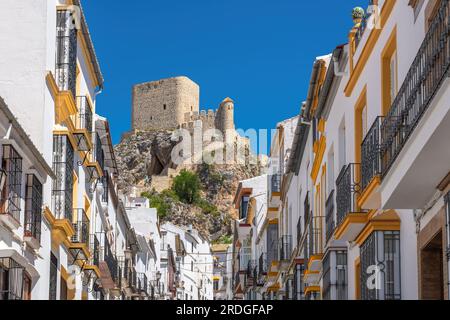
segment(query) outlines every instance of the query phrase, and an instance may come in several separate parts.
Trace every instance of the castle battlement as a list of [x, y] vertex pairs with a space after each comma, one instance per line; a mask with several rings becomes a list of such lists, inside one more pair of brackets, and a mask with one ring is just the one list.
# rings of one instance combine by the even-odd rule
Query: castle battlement
[[195, 122], [200, 121], [204, 130], [211, 129], [216, 129], [224, 132], [235, 129], [234, 118], [234, 101], [229, 98], [224, 99], [221, 103], [218, 109], [200, 110], [199, 105], [200, 89], [198, 85], [187, 77], [174, 77], [135, 85], [133, 88], [132, 121], [132, 127], [133, 131], [168, 130], [179, 128], [193, 129], [195, 126]]

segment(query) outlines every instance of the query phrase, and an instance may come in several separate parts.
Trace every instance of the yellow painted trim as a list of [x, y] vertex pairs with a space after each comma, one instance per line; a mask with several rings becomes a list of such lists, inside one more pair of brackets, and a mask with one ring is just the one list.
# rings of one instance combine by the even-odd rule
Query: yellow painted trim
[[[350, 97], [365, 67], [384, 28], [393, 10], [395, 4], [395, 0], [385, 0], [383, 7], [380, 14], [380, 23], [381, 27], [380, 29], [374, 28], [371, 33], [361, 52], [361, 54], [356, 65], [354, 65], [353, 58], [353, 52], [350, 56], [350, 63], [352, 67], [351, 72], [350, 78], [348, 82], [344, 91], [346, 96]], [[350, 42], [353, 47], [354, 44], [354, 39], [350, 38]]]
[[320, 144], [318, 152], [316, 154], [311, 172], [311, 177], [313, 182], [315, 183], [317, 179], [318, 175], [324, 155], [326, 147], [326, 137], [322, 136], [320, 140]]
[[91, 254], [90, 253], [89, 249], [86, 244], [82, 243], [73, 243], [69, 241], [69, 243], [68, 248], [73, 249], [81, 249], [87, 258], [88, 259], [89, 259]]
[[46, 82], [50, 92], [55, 102], [59, 93], [59, 89], [56, 83], [56, 81], [52, 73], [52, 72], [48, 71], [46, 75]]
[[319, 120], [318, 127], [319, 132], [324, 133], [325, 131], [326, 121], [322, 118]]
[[358, 207], [361, 208], [363, 207], [365, 203], [368, 199], [375, 191], [381, 184], [381, 177], [379, 176], [375, 176], [369, 184], [363, 191], [359, 197], [358, 202]]
[[214, 276], [213, 279], [213, 281], [220, 281], [221, 277], [217, 276]]
[[369, 220], [369, 221], [362, 231], [356, 239], [356, 243], [360, 246], [364, 244], [364, 243], [373, 232], [380, 231], [400, 231], [401, 223], [400, 219], [395, 212], [391, 210]]
[[340, 240], [343, 235], [351, 224], [363, 224], [367, 223], [368, 218], [367, 214], [363, 213], [359, 214], [360, 213], [349, 213], [342, 223], [335, 231], [335, 238], [336, 240]]
[[66, 135], [68, 138], [74, 150], [76, 150], [77, 146], [75, 139], [72, 134], [71, 134], [69, 130], [65, 129], [56, 129], [58, 130], [53, 130], [53, 135]]
[[[391, 101], [390, 92], [390, 66], [392, 57], [396, 54], [397, 48], [397, 26], [395, 26], [388, 40], [386, 45], [381, 54], [381, 83], [382, 93], [381, 91], [382, 99], [381, 114], [385, 115], [388, 113], [393, 101]], [[396, 78], [398, 71], [398, 66], [396, 72]]]
[[310, 257], [308, 264], [308, 269], [311, 269], [312, 263], [316, 261], [322, 261], [323, 257], [323, 254], [317, 254], [319, 255], [314, 255]]
[[279, 219], [273, 219], [269, 221], [269, 225], [275, 225], [279, 224]]
[[274, 207], [270, 208], [269, 207], [268, 212], [275, 213], [279, 212], [279, 208], [272, 208]]
[[50, 223], [51, 227], [53, 227], [56, 220], [56, 219], [51, 210], [48, 206], [45, 206], [44, 210], [43, 211], [44, 216], [46, 220]]
[[[354, 112], [355, 140], [355, 163], [361, 163], [361, 146], [364, 139], [362, 129], [363, 126], [362, 121], [362, 112], [365, 107], [367, 107], [367, 84], [363, 88], [361, 93], [356, 103], [354, 108]], [[357, 172], [358, 177], [360, 172]]]
[[307, 295], [311, 293], [318, 292], [320, 293], [321, 291], [321, 287], [319, 286], [310, 286], [305, 289], [305, 295]]

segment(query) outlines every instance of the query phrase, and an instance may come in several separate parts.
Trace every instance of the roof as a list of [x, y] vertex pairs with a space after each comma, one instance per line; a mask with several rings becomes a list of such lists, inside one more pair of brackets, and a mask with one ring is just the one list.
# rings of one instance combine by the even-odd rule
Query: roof
[[80, 8], [81, 14], [81, 26], [82, 30], [81, 30], [86, 40], [88, 49], [91, 56], [91, 58], [94, 69], [95, 74], [96, 74], [100, 89], [101, 88], [103, 88], [104, 80], [100, 67], [94, 47], [87, 23], [85, 17], [81, 3], [81, 0], [74, 0], [74, 5], [78, 6]]

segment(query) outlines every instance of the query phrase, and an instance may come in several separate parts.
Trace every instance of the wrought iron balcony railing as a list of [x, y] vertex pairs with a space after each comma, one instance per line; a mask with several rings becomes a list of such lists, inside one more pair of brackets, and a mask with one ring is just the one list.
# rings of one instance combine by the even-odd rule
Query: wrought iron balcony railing
[[278, 240], [272, 240], [269, 244], [268, 242], [267, 257], [267, 262], [268, 266], [267, 269], [269, 270], [272, 264], [272, 263], [280, 261], [279, 260], [279, 254], [280, 252], [278, 244]]
[[91, 254], [90, 263], [91, 265], [99, 267], [101, 259], [101, 251], [100, 242], [96, 234], [91, 234], [90, 237], [90, 250]]
[[85, 129], [89, 135], [92, 133], [93, 129], [93, 114], [91, 106], [87, 97], [85, 96], [77, 96], [78, 116], [77, 114], [76, 120], [76, 124], [75, 124], [77, 129]]
[[292, 236], [288, 235], [284, 235], [286, 236], [281, 237], [279, 241], [280, 259], [282, 261], [289, 261], [291, 258], [293, 250], [292, 241]]
[[302, 231], [302, 226], [303, 224], [302, 219], [300, 216], [297, 223], [296, 232], [297, 230], [297, 246], [300, 246], [302, 237], [303, 236]]
[[366, 189], [375, 177], [381, 175], [382, 171], [381, 164], [381, 148], [382, 144], [381, 137], [381, 127], [385, 117], [377, 117], [374, 123], [368, 132], [362, 144], [361, 149], [361, 184], [362, 190]]
[[256, 267], [256, 260], [250, 260], [248, 261], [247, 272], [247, 277], [252, 278], [254, 277], [254, 271]]
[[359, 196], [361, 192], [360, 175], [360, 164], [349, 164], [348, 166], [344, 167], [339, 176], [336, 183], [337, 188], [336, 191], [336, 204], [337, 226], [341, 225], [345, 218], [350, 214], [359, 212], [357, 201]]
[[326, 205], [326, 241], [328, 242], [331, 238], [334, 232], [336, 224], [335, 223], [335, 201], [334, 197], [335, 191], [333, 190], [330, 194], [327, 200]]
[[75, 233], [72, 237], [72, 243], [74, 243], [85, 244], [89, 249], [90, 243], [89, 239], [90, 233], [89, 231], [90, 227], [90, 223], [88, 218], [84, 209], [81, 209], [77, 208], [79, 209], [74, 209], [74, 212], [75, 222], [73, 222], [73, 227], [75, 231]]
[[309, 259], [312, 256], [323, 254], [324, 250], [324, 231], [325, 217], [321, 216], [314, 216], [316, 217], [311, 217], [308, 225], [307, 246], [304, 247], [308, 249], [305, 252], [305, 258]]
[[107, 265], [113, 281], [120, 288], [122, 270], [120, 268], [118, 262], [111, 249], [108, 239], [107, 240], [105, 236], [104, 247], [104, 259]]
[[97, 162], [103, 171], [104, 167], [104, 152], [102, 147], [102, 143], [98, 133], [95, 133], [95, 140], [94, 158], [93, 160]]
[[145, 273], [138, 273], [136, 274], [137, 282], [137, 289], [139, 293], [147, 295], [149, 294], [148, 287], [148, 281], [147, 277]]
[[381, 151], [382, 167], [382, 174], [385, 176], [402, 150], [412, 133], [427, 110], [444, 81], [448, 77], [450, 65], [450, 35], [449, 31], [450, 19], [450, 6], [449, 1], [442, 1], [437, 13], [432, 21], [424, 40], [389, 111], [381, 127], [382, 145]]
[[77, 55], [77, 29], [73, 27], [73, 18], [71, 10], [58, 10], [57, 13], [56, 44], [56, 81], [60, 90], [63, 91], [70, 91], [74, 99], [76, 96], [76, 77]]
[[258, 285], [264, 284], [264, 279], [267, 274], [267, 256], [265, 253], [261, 253], [260, 257], [259, 255], [258, 272]]
[[21, 199], [22, 195], [21, 191], [22, 185], [22, 159], [12, 145], [3, 145], [3, 155], [1, 160], [3, 169], [5, 170], [6, 177], [4, 189], [0, 195], [0, 214], [6, 214], [12, 217], [18, 225], [20, 223], [21, 207]]

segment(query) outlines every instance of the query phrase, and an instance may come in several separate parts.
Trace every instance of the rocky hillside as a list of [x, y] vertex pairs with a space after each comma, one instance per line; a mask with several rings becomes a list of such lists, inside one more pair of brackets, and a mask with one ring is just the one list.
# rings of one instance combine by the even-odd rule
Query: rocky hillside
[[[115, 149], [120, 174], [119, 181], [119, 187], [124, 194], [129, 194], [137, 189], [139, 193], [145, 193], [150, 199], [152, 206], [159, 208], [159, 214], [162, 220], [185, 226], [192, 225], [204, 236], [216, 241], [225, 240], [231, 233], [231, 218], [235, 213], [232, 203], [239, 181], [257, 176], [262, 173], [262, 168], [258, 165], [222, 165], [218, 166], [205, 164], [178, 168], [171, 162], [170, 155], [176, 143], [171, 140], [171, 131], [155, 131], [153, 132], [141, 132], [124, 137], [119, 145]], [[186, 169], [196, 173], [200, 181], [201, 187], [201, 203], [190, 205], [182, 202], [170, 191], [155, 191], [152, 183], [161, 177], [167, 176], [169, 180], [182, 169]]]

